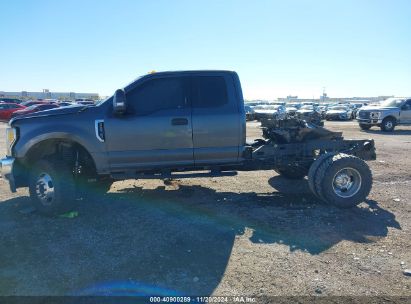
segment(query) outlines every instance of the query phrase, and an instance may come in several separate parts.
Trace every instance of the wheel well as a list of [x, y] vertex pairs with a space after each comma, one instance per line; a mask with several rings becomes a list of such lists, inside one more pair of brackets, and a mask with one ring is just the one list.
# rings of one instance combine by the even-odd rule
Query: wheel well
[[74, 166], [76, 162], [80, 162], [82, 166], [86, 167], [94, 173], [96, 172], [96, 168], [95, 163], [92, 157], [85, 147], [80, 144], [76, 142], [71, 140], [53, 139], [49, 139], [40, 142], [31, 147], [25, 156], [24, 163], [29, 166], [37, 161], [37, 160], [45, 158], [51, 158], [62, 159], [70, 165]]
[[393, 116], [390, 115], [383, 118], [385, 119], [382, 120], [385, 120], [389, 118], [393, 120], [395, 121], [393, 122], [397, 122], [397, 118]]

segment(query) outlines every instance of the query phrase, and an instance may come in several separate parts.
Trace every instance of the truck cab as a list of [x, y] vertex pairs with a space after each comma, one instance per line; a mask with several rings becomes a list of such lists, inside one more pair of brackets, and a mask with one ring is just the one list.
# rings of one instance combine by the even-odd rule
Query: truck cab
[[365, 130], [369, 130], [371, 127], [376, 126], [380, 127], [382, 131], [391, 132], [395, 129], [396, 125], [411, 125], [411, 98], [397, 97], [389, 98], [383, 101], [380, 105], [374, 106], [369, 106], [363, 107], [358, 111], [357, 120], [361, 129]]
[[225, 71], [198, 71], [191, 72], [155, 73], [141, 78], [127, 86], [116, 94], [125, 94], [120, 103], [120, 110], [116, 101], [116, 95], [105, 102], [110, 105], [106, 116], [102, 118], [104, 124], [105, 136], [104, 142], [111, 171], [116, 172], [157, 168], [176, 167], [191, 167], [235, 163], [240, 162], [245, 140], [245, 113], [239, 80], [236, 73]]

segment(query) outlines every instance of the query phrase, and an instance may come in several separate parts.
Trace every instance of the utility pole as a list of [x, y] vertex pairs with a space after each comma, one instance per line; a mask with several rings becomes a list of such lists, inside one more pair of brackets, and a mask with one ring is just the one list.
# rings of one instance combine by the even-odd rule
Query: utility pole
[[322, 87], [323, 91], [322, 96], [322, 98], [321, 98], [323, 102], [325, 102], [326, 96], [326, 92], [325, 91], [326, 87], [324, 87], [326, 86]]

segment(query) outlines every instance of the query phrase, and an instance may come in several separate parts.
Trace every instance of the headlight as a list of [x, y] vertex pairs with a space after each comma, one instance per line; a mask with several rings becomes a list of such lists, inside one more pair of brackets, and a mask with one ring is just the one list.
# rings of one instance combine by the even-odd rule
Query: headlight
[[17, 133], [15, 128], [7, 128], [6, 131], [6, 141], [7, 155], [10, 156], [11, 156], [12, 152], [12, 148], [17, 139]]
[[382, 113], [380, 112], [371, 112], [370, 115], [370, 117], [376, 119], [380, 118]]

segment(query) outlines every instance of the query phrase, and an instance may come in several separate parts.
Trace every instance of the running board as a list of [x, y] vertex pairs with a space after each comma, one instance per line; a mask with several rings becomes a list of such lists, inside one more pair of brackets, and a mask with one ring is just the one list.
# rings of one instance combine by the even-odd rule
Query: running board
[[220, 177], [235, 176], [238, 174], [237, 171], [210, 171], [206, 172], [190, 172], [186, 173], [182, 172], [169, 172], [151, 173], [129, 172], [124, 172], [112, 173], [111, 176], [112, 178], [117, 180], [134, 179], [168, 179], [168, 178], [172, 179], [193, 178], [216, 177]]

